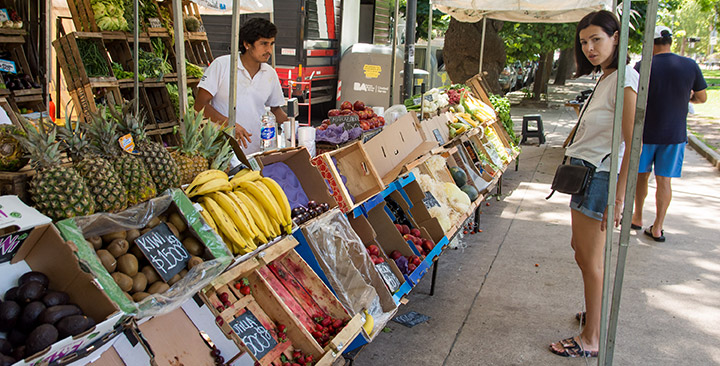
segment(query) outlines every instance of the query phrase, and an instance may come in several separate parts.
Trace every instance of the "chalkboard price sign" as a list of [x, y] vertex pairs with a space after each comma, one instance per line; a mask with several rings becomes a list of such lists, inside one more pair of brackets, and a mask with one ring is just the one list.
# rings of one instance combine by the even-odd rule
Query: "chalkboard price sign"
[[439, 203], [430, 191], [426, 191], [423, 199], [422, 199], [424, 204], [427, 208], [436, 207], [440, 207]]
[[391, 294], [398, 290], [401, 284], [395, 275], [391, 270], [388, 264], [383, 262], [384, 263], [379, 263], [375, 265], [377, 270], [390, 290]]
[[233, 331], [237, 334], [248, 349], [255, 357], [258, 361], [268, 353], [277, 346], [277, 342], [266, 328], [262, 325], [251, 311], [247, 310], [229, 324]]
[[360, 127], [359, 120], [359, 116], [352, 114], [348, 115], [332, 116], [329, 117], [330, 123], [337, 125], [344, 124], [343, 126], [344, 130], [350, 130], [356, 127]]
[[150, 231], [136, 239], [135, 242], [165, 282], [167, 282], [174, 276], [184, 269], [185, 269], [190, 257], [180, 240], [173, 234], [165, 223], [161, 223]]

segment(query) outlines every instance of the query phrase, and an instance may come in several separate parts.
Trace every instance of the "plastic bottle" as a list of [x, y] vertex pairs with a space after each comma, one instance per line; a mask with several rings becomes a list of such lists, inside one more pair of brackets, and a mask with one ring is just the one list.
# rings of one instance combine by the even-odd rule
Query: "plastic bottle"
[[265, 109], [265, 114], [263, 114], [261, 122], [261, 137], [262, 141], [261, 143], [261, 147], [263, 151], [273, 150], [277, 149], [277, 131], [276, 120], [274, 115], [267, 106]]

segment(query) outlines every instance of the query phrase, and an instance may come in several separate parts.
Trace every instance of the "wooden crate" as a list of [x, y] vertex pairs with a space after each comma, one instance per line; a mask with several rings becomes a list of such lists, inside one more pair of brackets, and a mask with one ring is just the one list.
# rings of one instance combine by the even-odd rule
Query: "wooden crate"
[[97, 113], [98, 109], [98, 102], [104, 102], [112, 104], [122, 104], [123, 98], [120, 89], [117, 85], [113, 86], [108, 86], [96, 87], [89, 85], [84, 85], [83, 87], [68, 91], [73, 102], [79, 118], [84, 121], [91, 119], [91, 113]]
[[[80, 88], [86, 85], [91, 85], [94, 87], [117, 87], [117, 79], [112, 75], [111, 61], [105, 49], [102, 33], [94, 32], [73, 32], [54, 41], [53, 45], [56, 51], [58, 61], [65, 77], [66, 82], [69, 90]], [[80, 39], [95, 43], [101, 51], [102, 57], [108, 68], [108, 76], [90, 77], [85, 69], [84, 61], [81, 57], [80, 49], [78, 43]]]
[[21, 44], [25, 43], [24, 37], [28, 33], [23, 29], [14, 29], [0, 28], [0, 43], [4, 44], [13, 43], [17, 43]]
[[202, 66], [208, 66], [214, 60], [210, 46], [206, 36], [205, 39], [186, 39], [185, 44], [186, 52], [186, 56], [187, 60], [194, 64]]
[[[361, 315], [350, 316], [335, 297], [308, 265], [293, 249], [298, 243], [294, 238], [288, 236], [280, 242], [264, 251], [262, 256], [258, 255], [243, 262], [223, 274], [216, 279], [200, 293], [201, 297], [217, 317], [216, 322], [227, 336], [256, 360], [256, 365], [279, 365], [282, 355], [291, 359], [293, 350], [298, 350], [313, 357], [313, 365], [330, 365], [359, 333], [363, 322]], [[347, 324], [323, 347], [313, 338], [312, 333], [316, 329], [313, 318], [319, 315], [340, 319]], [[233, 329], [238, 329], [238, 318], [246, 316], [249, 311], [259, 323], [254, 325], [264, 337], [266, 344], [263, 348], [250, 337], [243, 338]], [[251, 293], [245, 296], [234, 285], [246, 279], [250, 282]], [[278, 327], [282, 323], [286, 328], [286, 342], [281, 341]], [[228, 298], [224, 303], [222, 294], [227, 294]]]
[[32, 202], [30, 194], [28, 190], [31, 177], [35, 174], [35, 170], [25, 170], [18, 172], [0, 172], [0, 195], [17, 195], [21, 200], [27, 204], [31, 204]]
[[80, 31], [91, 32], [97, 32], [101, 30], [97, 26], [90, 0], [67, 0], [68, 7], [71, 13], [75, 28]]

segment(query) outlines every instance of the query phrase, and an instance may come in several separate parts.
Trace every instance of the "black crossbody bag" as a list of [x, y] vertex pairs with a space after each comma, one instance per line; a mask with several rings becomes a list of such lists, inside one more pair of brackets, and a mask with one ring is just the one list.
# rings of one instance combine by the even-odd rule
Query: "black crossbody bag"
[[[582, 165], [575, 165], [565, 164], [569, 156], [565, 155], [563, 160], [556, 170], [553, 181], [551, 185], [552, 192], [545, 199], [550, 199], [556, 191], [562, 193], [573, 195], [584, 193], [592, 178], [597, 167], [590, 167]], [[586, 109], [588, 108], [597, 86], [592, 91], [593, 92], [587, 100], [578, 119], [578, 121], [571, 133], [572, 135], [568, 147], [572, 144]]]

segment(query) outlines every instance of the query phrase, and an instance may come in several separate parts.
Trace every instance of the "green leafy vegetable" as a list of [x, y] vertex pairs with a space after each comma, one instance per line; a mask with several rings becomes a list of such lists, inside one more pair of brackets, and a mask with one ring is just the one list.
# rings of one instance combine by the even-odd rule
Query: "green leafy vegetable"
[[113, 76], [108, 66], [107, 61], [103, 56], [96, 42], [86, 39], [76, 39], [77, 42], [82, 62], [88, 77], [96, 77]]

